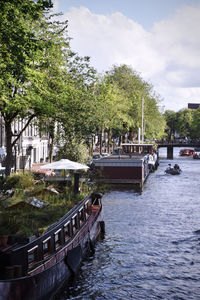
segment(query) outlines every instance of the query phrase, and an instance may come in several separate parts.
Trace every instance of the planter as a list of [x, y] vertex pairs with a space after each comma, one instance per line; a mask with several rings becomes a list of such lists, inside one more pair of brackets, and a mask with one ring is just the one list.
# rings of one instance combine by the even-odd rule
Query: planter
[[8, 235], [0, 235], [0, 246], [6, 246], [7, 244], [8, 239]]

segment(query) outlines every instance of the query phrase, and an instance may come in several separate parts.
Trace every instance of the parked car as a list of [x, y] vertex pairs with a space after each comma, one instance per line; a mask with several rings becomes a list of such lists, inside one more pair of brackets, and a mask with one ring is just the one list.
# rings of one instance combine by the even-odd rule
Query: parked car
[[96, 155], [93, 155], [93, 160], [96, 160], [102, 158], [102, 155], [98, 154], [94, 154]]
[[102, 153], [102, 157], [106, 157], [110, 155], [109, 153]]

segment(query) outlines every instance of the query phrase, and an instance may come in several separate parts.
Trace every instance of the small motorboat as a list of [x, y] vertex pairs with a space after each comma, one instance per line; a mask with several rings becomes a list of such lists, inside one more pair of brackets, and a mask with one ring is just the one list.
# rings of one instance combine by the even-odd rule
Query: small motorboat
[[195, 151], [192, 149], [182, 149], [181, 151], [180, 149], [179, 155], [182, 156], [193, 156]]
[[175, 164], [173, 168], [172, 169], [171, 164], [169, 164], [170, 168], [169, 166], [165, 171], [166, 174], [177, 175], [179, 175], [182, 171], [180, 168], [178, 164]]
[[166, 170], [165, 171], [166, 174], [177, 175], [178, 175], [182, 172], [181, 169], [175, 169], [173, 168], [169, 170], [168, 169]]

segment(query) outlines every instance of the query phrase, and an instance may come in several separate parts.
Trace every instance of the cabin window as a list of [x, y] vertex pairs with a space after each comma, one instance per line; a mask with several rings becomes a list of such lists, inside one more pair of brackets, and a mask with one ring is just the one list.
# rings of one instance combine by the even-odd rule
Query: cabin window
[[90, 206], [89, 200], [85, 203], [86, 213], [86, 220], [89, 216], [91, 211]]
[[44, 257], [50, 254], [51, 252], [51, 237], [47, 238], [47, 239], [43, 241], [43, 255]]
[[54, 233], [55, 248], [55, 249], [59, 248], [62, 244], [62, 240], [61, 229], [60, 229]]
[[72, 217], [72, 225], [73, 233], [75, 233], [78, 229], [78, 215], [76, 215]]
[[35, 246], [35, 247], [29, 250], [28, 251], [28, 264], [31, 265], [36, 262], [38, 261], [38, 246]]
[[79, 211], [79, 216], [80, 224], [82, 224], [85, 220], [85, 216], [84, 207], [82, 207]]
[[64, 225], [65, 240], [65, 242], [69, 240], [71, 237], [71, 225], [70, 221], [68, 222]]

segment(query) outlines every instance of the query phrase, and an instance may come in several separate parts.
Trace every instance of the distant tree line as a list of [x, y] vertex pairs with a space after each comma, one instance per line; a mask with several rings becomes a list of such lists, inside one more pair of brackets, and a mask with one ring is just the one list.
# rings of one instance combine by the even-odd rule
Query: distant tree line
[[200, 108], [196, 109], [182, 109], [177, 112], [175, 112], [171, 110], [166, 110], [164, 114], [164, 115], [166, 122], [166, 131], [165, 129], [167, 139], [170, 140], [175, 136], [179, 136], [180, 138], [199, 139], [200, 139]]
[[[114, 66], [104, 74], [100, 74], [91, 66], [89, 57], [81, 57], [70, 49], [70, 38], [67, 33], [68, 22], [59, 22], [59, 15], [52, 15], [51, 10], [54, 4], [49, 0], [0, 0], [0, 113], [5, 122], [7, 155], [6, 162], [6, 175], [10, 175], [13, 149], [23, 132], [31, 122], [36, 121], [41, 133], [47, 129], [51, 140], [49, 157], [52, 158], [52, 151], [54, 143], [61, 145], [58, 153], [58, 157], [66, 156], [75, 160], [85, 160], [84, 152], [92, 146], [94, 136], [100, 134], [100, 151], [102, 151], [102, 133], [106, 131], [108, 138], [108, 151], [114, 137], [123, 142], [125, 135], [131, 142], [137, 138], [138, 128], [142, 126], [141, 122], [143, 113], [143, 121], [144, 137], [149, 140], [160, 139], [164, 136], [167, 119], [168, 130], [174, 131], [175, 127], [170, 129], [169, 118], [160, 112], [160, 97], [154, 90], [152, 85], [144, 80], [137, 72], [127, 65]], [[25, 120], [23, 129], [19, 133], [12, 132], [12, 123], [17, 119]], [[200, 118], [197, 112], [191, 117], [195, 124], [195, 118]], [[199, 130], [193, 125], [193, 132]], [[189, 125], [190, 121], [186, 116]]]

